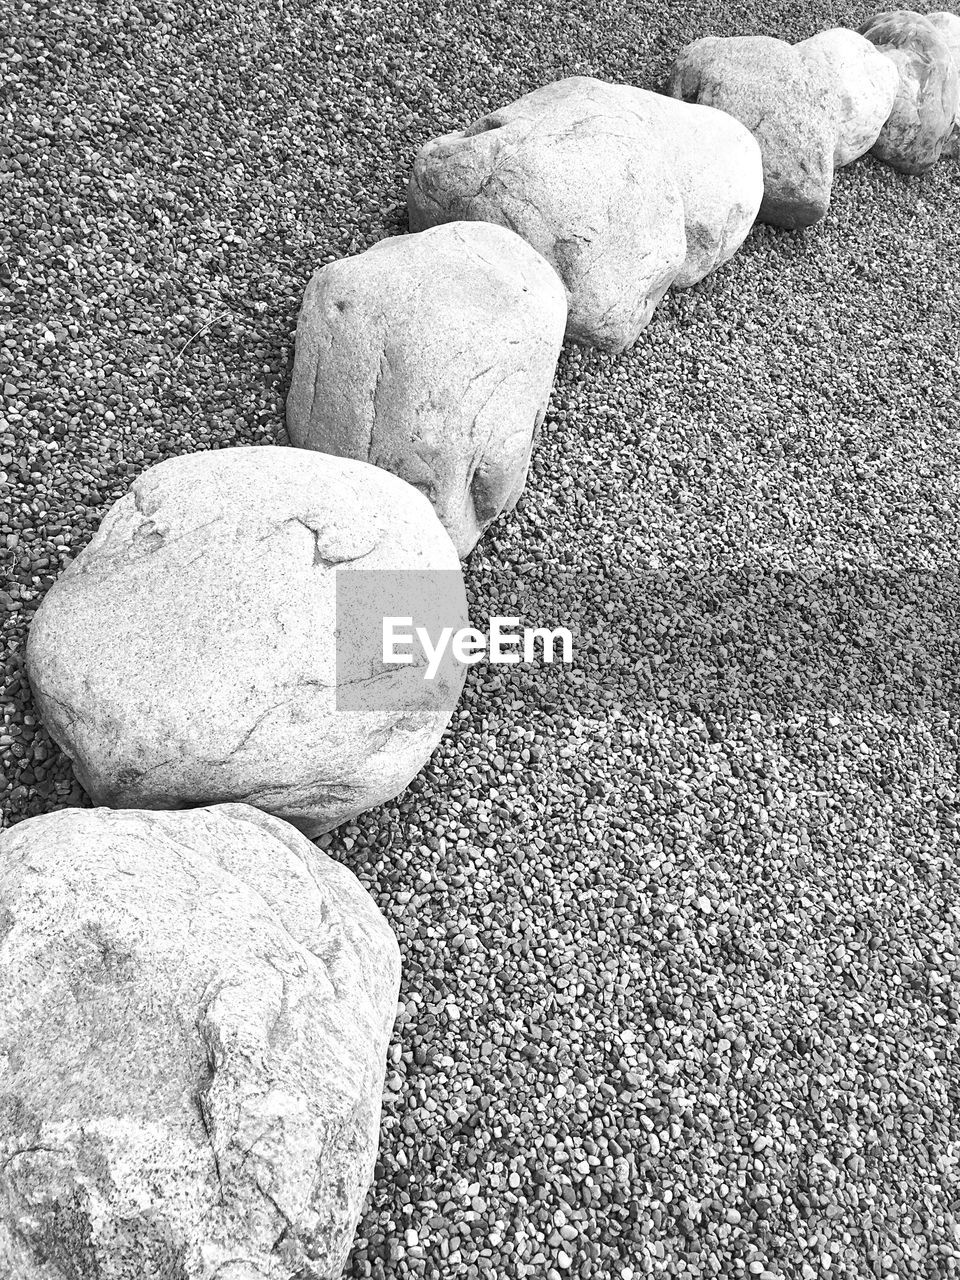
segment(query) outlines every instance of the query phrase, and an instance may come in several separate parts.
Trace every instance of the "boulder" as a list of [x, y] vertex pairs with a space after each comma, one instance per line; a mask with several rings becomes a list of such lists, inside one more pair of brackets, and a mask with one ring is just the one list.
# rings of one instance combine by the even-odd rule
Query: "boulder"
[[863, 36], [849, 29], [835, 28], [822, 32], [794, 46], [797, 51], [820, 64], [836, 90], [839, 112], [834, 163], [836, 168], [850, 164], [872, 148], [889, 116], [897, 95], [899, 76], [892, 62]]
[[399, 988], [399, 947], [389, 927], [355, 876], [283, 822], [242, 804], [181, 812], [63, 810], [24, 822], [0, 836], [0, 1036], [4, 1065], [0, 1110], [0, 1274], [13, 1280], [257, 1280], [269, 1276], [335, 1280], [346, 1261], [376, 1159], [385, 1062]]
[[691, 287], [731, 259], [742, 244], [756, 220], [764, 194], [762, 157], [754, 135], [731, 115], [707, 106], [683, 102], [667, 95], [626, 88], [620, 91], [632, 96], [637, 116], [649, 114], [655, 134], [683, 201], [686, 241], [685, 259], [673, 281], [673, 287]]
[[911, 11], [894, 11], [880, 14], [868, 20], [860, 29], [862, 34], [893, 62], [899, 73], [899, 86], [893, 109], [872, 150], [878, 159], [907, 174], [920, 174], [929, 170], [939, 158], [953, 131], [958, 109], [958, 72], [948, 46], [937, 27], [918, 13]]
[[568, 338], [614, 353], [632, 346], [685, 261], [684, 203], [650, 132], [639, 129], [633, 113], [602, 82], [581, 76], [552, 82], [460, 130], [426, 143], [417, 154], [409, 184], [408, 199], [411, 230], [459, 220], [495, 222], [515, 230], [554, 267], [568, 289]]
[[674, 62], [668, 78], [668, 93], [677, 98], [710, 106], [728, 112], [751, 132], [759, 144], [763, 163], [764, 195], [759, 212], [760, 220], [788, 228], [804, 228], [822, 219], [828, 209], [833, 178], [838, 114], [837, 94], [818, 61], [808, 59], [784, 41], [758, 36], [725, 38], [705, 37], [685, 47]]
[[418, 154], [409, 185], [410, 226], [415, 229], [460, 219], [498, 222], [518, 232], [554, 266], [567, 288], [569, 305], [567, 337], [614, 353], [633, 345], [669, 285], [689, 286], [730, 258], [745, 238], [756, 215], [759, 157], [744, 130], [718, 112], [679, 110], [660, 94], [586, 77], [574, 77], [550, 83], [458, 132], [427, 143]]
[[148, 469], [109, 511], [94, 538], [52, 587], [34, 618], [27, 644], [27, 668], [37, 706], [49, 731], [72, 759], [79, 780], [97, 804], [155, 810], [241, 799], [287, 819], [309, 834], [318, 834], [397, 794], [421, 768], [439, 741], [461, 690], [465, 668], [450, 661], [428, 680], [422, 654], [410, 666], [384, 665], [382, 614], [420, 617], [427, 628], [466, 626], [465, 594], [456, 551], [427, 499], [404, 481], [368, 464], [297, 449], [262, 446], [227, 449], [177, 457]]
[[566, 292], [557, 274], [535, 250], [512, 231], [490, 223], [459, 222], [385, 240], [363, 253], [320, 268], [308, 284], [299, 318], [293, 376], [287, 403], [287, 429], [293, 445], [369, 462], [398, 475], [429, 497], [462, 558], [468, 555], [491, 521], [515, 507], [525, 482], [532, 444], [544, 417], [566, 324]]
[[[944, 11], [926, 15], [927, 19], [934, 27], [946, 45], [953, 59], [956, 69], [960, 74], [960, 16]], [[952, 130], [942, 148], [941, 157], [955, 159], [960, 157], [960, 105], [958, 105]]]

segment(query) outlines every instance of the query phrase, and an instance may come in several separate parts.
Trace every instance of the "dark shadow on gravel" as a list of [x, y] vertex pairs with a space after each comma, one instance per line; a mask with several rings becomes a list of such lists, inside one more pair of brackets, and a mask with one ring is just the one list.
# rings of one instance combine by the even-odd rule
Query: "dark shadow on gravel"
[[524, 576], [505, 571], [496, 587], [485, 585], [470, 596], [471, 621], [483, 629], [490, 615], [520, 616], [522, 626], [567, 626], [574, 635], [574, 663], [569, 667], [543, 665], [535, 670], [539, 699], [568, 698], [578, 686], [588, 685], [594, 701], [618, 703], [624, 711], [692, 712], [719, 719], [759, 712], [765, 717], [833, 711], [848, 715], [956, 715], [960, 693], [960, 576], [952, 573], [872, 571], [810, 572], [746, 569], [741, 572], [661, 571], [643, 573], [613, 564], [589, 576], [563, 573]]

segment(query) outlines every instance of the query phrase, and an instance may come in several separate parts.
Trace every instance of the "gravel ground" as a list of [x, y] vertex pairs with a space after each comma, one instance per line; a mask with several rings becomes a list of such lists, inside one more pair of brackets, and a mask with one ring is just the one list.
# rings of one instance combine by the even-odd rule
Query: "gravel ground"
[[[960, 168], [911, 180], [866, 160], [839, 175], [829, 219], [804, 235], [758, 228], [734, 262], [693, 291], [668, 297], [635, 352], [616, 358], [567, 349], [524, 501], [478, 548], [467, 571], [475, 618], [510, 611], [573, 625], [579, 638], [573, 670], [472, 669], [459, 713], [431, 765], [402, 798], [322, 841], [358, 872], [399, 933], [406, 968], [376, 1177], [348, 1272], [351, 1277], [805, 1277], [946, 1277], [960, 1274], [958, 1056], [957, 641]], [[6, 822], [85, 798], [36, 720], [20, 665], [27, 623], [48, 583], [144, 466], [183, 451], [278, 439], [300, 294], [313, 268], [403, 228], [404, 179], [419, 143], [560, 74], [589, 73], [656, 86], [675, 50], [700, 34], [757, 31], [797, 39], [870, 12], [826, 3], [633, 7], [610, 1], [316, 6], [296, 1], [40, 5], [21, 0], [3, 38], [0, 275], [5, 336], [0, 347], [0, 535], [5, 685], [0, 771]]]

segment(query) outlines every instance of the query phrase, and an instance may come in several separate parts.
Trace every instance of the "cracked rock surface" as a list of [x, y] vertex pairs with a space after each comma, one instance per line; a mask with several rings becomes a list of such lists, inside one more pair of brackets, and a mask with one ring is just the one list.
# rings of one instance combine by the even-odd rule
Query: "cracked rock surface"
[[814, 224], [824, 218], [830, 203], [839, 110], [837, 93], [824, 69], [782, 40], [765, 36], [741, 36], [725, 38], [705, 37], [683, 47], [672, 66], [667, 85], [669, 94], [684, 101], [701, 103], [727, 112], [748, 128], [759, 144], [763, 162], [764, 196], [759, 211], [760, 220], [782, 227], [797, 229]]
[[819, 63], [832, 82], [838, 98], [837, 138], [834, 159], [835, 168], [840, 168], [863, 156], [873, 147], [890, 114], [898, 91], [899, 75], [890, 59], [886, 57], [861, 34], [845, 28], [833, 28], [821, 32], [793, 47], [804, 56]]
[[911, 11], [892, 11], [873, 16], [860, 27], [861, 33], [893, 62], [899, 73], [898, 92], [890, 115], [873, 148], [873, 154], [896, 169], [911, 174], [920, 174], [929, 170], [939, 158], [952, 133], [957, 114], [960, 85], [957, 68], [947, 43], [936, 26], [918, 13]]
[[397, 477], [368, 464], [303, 450], [265, 446], [227, 449], [172, 458], [147, 470], [109, 511], [93, 539], [49, 591], [30, 628], [27, 671], [45, 725], [71, 758], [80, 782], [98, 805], [158, 809], [241, 800], [288, 819], [309, 834], [318, 834], [399, 793], [423, 766], [441, 737], [462, 688], [464, 669], [448, 662], [428, 681], [422, 665], [384, 666], [380, 614], [415, 615], [434, 625], [465, 626], [466, 604], [456, 551], [426, 498]]
[[[945, 11], [926, 14], [926, 19], [936, 30], [942, 40], [947, 46], [959, 75], [960, 75], [960, 15]], [[955, 110], [953, 126], [940, 154], [942, 158], [960, 158], [960, 97], [958, 97], [958, 105]]]
[[15, 1280], [329, 1280], [342, 1272], [375, 1161], [387, 1046], [396, 1012], [400, 962], [394, 934], [354, 875], [284, 823], [243, 804], [181, 812], [65, 810], [23, 822], [0, 840], [0, 1045], [3, 1051], [0, 1141], [0, 1274]]
[[322, 267], [309, 282], [299, 317], [293, 378], [287, 402], [287, 429], [293, 444], [372, 463], [402, 477], [428, 497], [462, 557], [467, 556], [490, 523], [515, 506], [525, 483], [532, 444], [544, 418], [566, 324], [566, 294], [560, 278], [543, 257], [511, 230], [487, 222], [457, 222], [382, 241], [364, 253]]

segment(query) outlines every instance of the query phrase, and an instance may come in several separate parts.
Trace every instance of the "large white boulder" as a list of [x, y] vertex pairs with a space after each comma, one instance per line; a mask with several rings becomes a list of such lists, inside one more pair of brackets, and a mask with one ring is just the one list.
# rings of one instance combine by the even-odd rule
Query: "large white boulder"
[[757, 217], [764, 194], [762, 157], [758, 143], [746, 127], [729, 114], [707, 106], [680, 101], [667, 95], [617, 86], [621, 93], [629, 96], [634, 111], [641, 116], [649, 113], [651, 124], [647, 131], [655, 135], [670, 173], [678, 187], [683, 204], [686, 240], [685, 259], [672, 283], [674, 287], [691, 287], [731, 259], [741, 246]]
[[839, 110], [836, 92], [822, 66], [785, 42], [768, 36], [729, 37], [704, 37], [683, 48], [669, 71], [668, 93], [684, 101], [703, 104], [729, 113], [751, 132], [759, 144], [763, 162], [764, 194], [758, 217], [763, 221], [789, 228], [804, 228], [822, 219], [828, 210], [832, 186]]
[[845, 28], [831, 28], [793, 46], [804, 56], [819, 63], [836, 90], [838, 101], [837, 139], [834, 157], [835, 168], [843, 167], [864, 155], [873, 147], [892, 110], [899, 86], [899, 75], [892, 61], [859, 33]]
[[899, 75], [898, 93], [892, 110], [872, 150], [876, 158], [903, 172], [918, 175], [929, 170], [941, 156], [953, 133], [960, 100], [960, 84], [957, 67], [940, 27], [915, 11], [891, 11], [875, 15], [861, 26], [860, 32], [894, 63]]
[[429, 497], [462, 558], [467, 556], [491, 521], [515, 506], [525, 483], [532, 445], [544, 417], [566, 324], [566, 292], [556, 272], [531, 246], [507, 228], [484, 222], [457, 222], [385, 240], [361, 254], [320, 268], [307, 287], [298, 322], [294, 370], [287, 405], [287, 430], [294, 445], [370, 462], [400, 476]]
[[374, 1168], [386, 1054], [396, 1009], [400, 968], [398, 945], [388, 925], [352, 873], [315, 848], [289, 825], [242, 804], [180, 812], [65, 810], [26, 821], [0, 836], [0, 1043], [3, 1067], [0, 1136], [0, 1274], [12, 1280], [258, 1280], [269, 1276], [329, 1280], [341, 1275]]
[[760, 153], [744, 128], [724, 114], [704, 109], [687, 110], [660, 94], [586, 77], [573, 77], [549, 83], [457, 132], [428, 142], [418, 153], [408, 187], [408, 205], [412, 230], [461, 219], [499, 222], [520, 234], [554, 266], [567, 288], [569, 307], [567, 337], [615, 353], [633, 345], [668, 287], [693, 285], [736, 253], [756, 217], [761, 191]]
[[421, 768], [439, 741], [462, 688], [464, 667], [448, 661], [428, 680], [422, 653], [413, 666], [384, 666], [381, 613], [421, 617], [425, 626], [466, 626], [466, 603], [457, 553], [427, 499], [404, 481], [366, 463], [291, 448], [243, 447], [177, 457], [147, 470], [108, 512], [96, 536], [49, 591], [30, 627], [27, 671], [44, 724], [73, 760], [78, 778], [97, 804], [163, 809], [241, 799], [290, 820], [309, 834], [317, 834], [397, 794]]
[[455, 220], [496, 222], [517, 232], [555, 268], [568, 290], [568, 338], [614, 353], [632, 346], [686, 259], [683, 198], [650, 131], [639, 128], [635, 113], [601, 81], [576, 77], [552, 82], [487, 115], [466, 128], [426, 143], [417, 155], [409, 183], [408, 204], [412, 231]]

